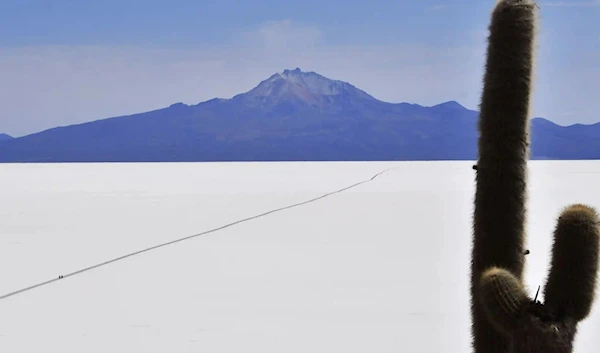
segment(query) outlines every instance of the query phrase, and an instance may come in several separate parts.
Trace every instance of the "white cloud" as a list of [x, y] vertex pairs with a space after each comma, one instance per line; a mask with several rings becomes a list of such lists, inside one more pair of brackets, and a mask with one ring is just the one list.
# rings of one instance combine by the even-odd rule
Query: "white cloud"
[[253, 29], [242, 33], [239, 38], [235, 38], [231, 41], [238, 44], [253, 45], [258, 45], [269, 49], [273, 49], [278, 51], [291, 49], [296, 50], [300, 48], [308, 48], [316, 46], [318, 42], [322, 39], [322, 33], [317, 27], [307, 24], [301, 24], [295, 23], [288, 19], [279, 21], [269, 21]]
[[[0, 131], [18, 136], [59, 125], [65, 125], [109, 117], [141, 112], [164, 107], [180, 101], [190, 105], [216, 97], [228, 98], [252, 88], [275, 72], [298, 67], [305, 71], [315, 71], [331, 78], [349, 82], [382, 100], [393, 102], [412, 102], [424, 105], [432, 105], [449, 100], [455, 100], [472, 109], [476, 109], [479, 101], [485, 51], [485, 42], [478, 30], [465, 37], [465, 46], [443, 48], [421, 44], [371, 45], [330, 45], [321, 31], [313, 26], [300, 24], [286, 20], [266, 23], [254, 29], [241, 33], [225, 45], [188, 49], [155, 49], [132, 47], [101, 46], [0, 48], [0, 72], [4, 73], [0, 85], [0, 103], [4, 116], [0, 117]], [[600, 90], [600, 78], [593, 82], [589, 80], [585, 91], [559, 87], [556, 79], [544, 82], [555, 91], [565, 95], [568, 99], [555, 99], [550, 106], [544, 97], [535, 100], [540, 112], [549, 112], [548, 117], [557, 118], [563, 111], [573, 111], [569, 99], [580, 101]], [[565, 76], [570, 82], [584, 76]], [[552, 68], [553, 73], [568, 70], [565, 68]], [[581, 75], [590, 75], [582, 70]]]

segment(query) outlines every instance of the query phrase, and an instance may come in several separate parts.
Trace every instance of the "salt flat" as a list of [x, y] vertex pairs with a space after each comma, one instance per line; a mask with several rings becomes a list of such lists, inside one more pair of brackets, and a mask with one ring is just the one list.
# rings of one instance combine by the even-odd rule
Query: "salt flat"
[[[382, 163], [252, 163], [0, 165], [0, 295], [148, 247], [204, 231], [285, 206], [308, 200], [367, 179], [388, 168], [393, 168], [372, 181], [316, 201], [129, 258], [0, 300], [0, 351], [11, 352], [231, 352], [469, 352], [469, 263], [474, 172], [470, 162]], [[533, 294], [545, 278], [554, 223], [561, 208], [569, 203], [584, 202], [600, 208], [600, 162], [534, 162], [530, 163], [528, 283]], [[600, 301], [591, 317], [581, 325], [576, 352], [592, 352], [599, 342], [595, 334], [600, 327]]]

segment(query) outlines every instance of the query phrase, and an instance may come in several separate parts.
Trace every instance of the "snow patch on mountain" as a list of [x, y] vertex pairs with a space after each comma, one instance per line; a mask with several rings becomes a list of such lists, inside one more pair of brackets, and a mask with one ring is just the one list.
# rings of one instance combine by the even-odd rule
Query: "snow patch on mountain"
[[233, 98], [241, 98], [253, 100], [262, 100], [278, 101], [288, 99], [293, 99], [302, 101], [308, 103], [316, 103], [329, 96], [346, 96], [353, 99], [359, 99], [376, 100], [372, 96], [350, 84], [342, 81], [330, 79], [314, 72], [304, 72], [299, 68], [292, 70], [287, 69], [282, 72], [273, 75], [248, 92], [239, 95]]

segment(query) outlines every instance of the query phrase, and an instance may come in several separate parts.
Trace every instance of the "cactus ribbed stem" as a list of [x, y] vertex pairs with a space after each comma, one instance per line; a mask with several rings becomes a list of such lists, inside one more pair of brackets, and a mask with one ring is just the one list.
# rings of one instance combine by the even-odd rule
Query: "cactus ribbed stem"
[[473, 220], [473, 245], [471, 263], [471, 309], [474, 353], [568, 353], [572, 351], [578, 323], [589, 315], [595, 298], [600, 240], [599, 216], [592, 206], [578, 204], [567, 207], [560, 215], [554, 233], [551, 266], [544, 292], [545, 303], [530, 299], [524, 287], [522, 277], [527, 250], [523, 248], [525, 241], [527, 161], [529, 157], [529, 113], [533, 71], [537, 5], [532, 0], [499, 0], [494, 8], [489, 29], [486, 69], [480, 107], [479, 124], [480, 137], [478, 142], [479, 158], [476, 166], [477, 182]]

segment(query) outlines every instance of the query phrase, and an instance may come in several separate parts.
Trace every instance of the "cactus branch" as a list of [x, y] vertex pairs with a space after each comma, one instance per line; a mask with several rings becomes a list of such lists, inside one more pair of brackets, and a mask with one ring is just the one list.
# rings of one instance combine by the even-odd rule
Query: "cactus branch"
[[578, 321], [585, 319], [590, 313], [595, 294], [598, 266], [598, 253], [600, 236], [598, 226], [598, 216], [595, 210], [589, 206], [577, 204], [568, 207], [560, 214], [554, 233], [554, 242], [552, 251], [551, 268], [545, 288], [545, 304], [550, 308], [561, 318], [569, 316]]
[[488, 317], [498, 330], [504, 333], [511, 333], [519, 327], [519, 323], [526, 314], [526, 311], [531, 301], [528, 296], [520, 280], [508, 271], [497, 267], [492, 267], [483, 273], [480, 283], [480, 293], [483, 306]]

